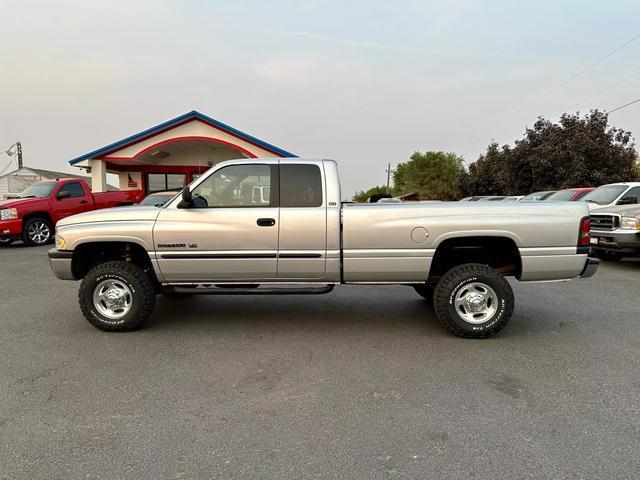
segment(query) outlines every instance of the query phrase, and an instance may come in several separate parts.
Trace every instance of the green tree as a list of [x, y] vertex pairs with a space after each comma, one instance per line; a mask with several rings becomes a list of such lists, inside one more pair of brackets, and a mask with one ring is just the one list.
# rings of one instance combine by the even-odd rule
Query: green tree
[[597, 186], [608, 183], [637, 180], [640, 176], [637, 153], [634, 146], [631, 132], [608, 126], [608, 114], [593, 110], [582, 118], [579, 114], [563, 114], [557, 124], [540, 117], [531, 128], [527, 128], [522, 139], [516, 141], [514, 147], [505, 146], [499, 147], [495, 142], [489, 145], [485, 154], [469, 166], [467, 172], [462, 176], [460, 187], [463, 195], [525, 194], [538, 190], [547, 190], [586, 186]]
[[393, 191], [396, 196], [417, 191], [421, 200], [454, 200], [459, 198], [459, 190], [460, 178], [464, 173], [463, 158], [451, 152], [433, 151], [428, 151], [424, 153], [416, 152], [411, 156], [409, 161], [398, 164], [393, 176], [394, 184]]
[[375, 194], [379, 194], [390, 195], [391, 193], [391, 189], [385, 186], [376, 186], [364, 191], [358, 191], [353, 197], [353, 201], [357, 203], [365, 203], [371, 196]]

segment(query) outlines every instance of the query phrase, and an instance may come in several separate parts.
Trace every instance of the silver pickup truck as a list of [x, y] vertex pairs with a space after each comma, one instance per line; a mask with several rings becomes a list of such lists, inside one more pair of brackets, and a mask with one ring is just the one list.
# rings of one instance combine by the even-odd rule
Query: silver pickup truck
[[123, 207], [81, 214], [64, 219], [57, 224], [56, 247], [49, 252], [50, 265], [58, 279], [82, 280], [79, 292], [80, 308], [89, 322], [104, 331], [126, 331], [136, 329], [152, 314], [157, 294], [302, 294], [327, 293], [337, 284], [401, 284], [413, 287], [417, 293], [433, 303], [438, 317], [457, 336], [483, 338], [498, 332], [509, 321], [515, 305], [507, 275], [523, 281], [554, 281], [594, 275], [598, 262], [588, 257], [590, 223], [587, 205], [581, 202], [541, 203], [464, 202], [342, 205], [337, 165], [333, 160], [305, 160], [296, 158], [239, 160], [219, 163], [162, 207]]

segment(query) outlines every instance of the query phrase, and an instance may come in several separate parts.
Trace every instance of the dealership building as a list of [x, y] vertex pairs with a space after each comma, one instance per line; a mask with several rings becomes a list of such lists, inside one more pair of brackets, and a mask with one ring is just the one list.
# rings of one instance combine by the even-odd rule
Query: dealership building
[[159, 191], [179, 189], [196, 178], [213, 165], [225, 160], [243, 158], [270, 157], [296, 157], [296, 155], [247, 134], [196, 111], [192, 111], [185, 114], [71, 160], [70, 164], [90, 172], [93, 192], [107, 192], [107, 173], [117, 174], [118, 178], [118, 186], [120, 190], [142, 190], [147, 194]]

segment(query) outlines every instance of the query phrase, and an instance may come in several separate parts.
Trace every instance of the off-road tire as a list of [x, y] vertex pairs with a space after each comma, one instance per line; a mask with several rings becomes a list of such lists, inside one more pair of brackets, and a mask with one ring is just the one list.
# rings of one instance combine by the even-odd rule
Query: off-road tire
[[[98, 265], [88, 272], [82, 281], [78, 295], [79, 304], [85, 318], [94, 326], [104, 331], [115, 332], [131, 331], [138, 329], [151, 314], [154, 308], [156, 299], [156, 292], [153, 281], [139, 265], [122, 261], [112, 261]], [[111, 320], [100, 313], [94, 306], [93, 297], [94, 290], [101, 281], [114, 279], [127, 285], [132, 293], [131, 309], [123, 318], [116, 320]]]
[[435, 290], [435, 286], [430, 284], [421, 284], [417, 285], [413, 285], [414, 290], [421, 296], [426, 300], [431, 303], [433, 303]]
[[[54, 228], [49, 220], [45, 218], [39, 217], [32, 217], [25, 221], [23, 225], [22, 234], [22, 239], [25, 244], [29, 246], [40, 246], [48, 244], [53, 242], [54, 236]], [[49, 234], [47, 241], [39, 242], [31, 238], [29, 232], [30, 227], [34, 224], [39, 222], [41, 222], [48, 228]]]
[[[514, 296], [511, 287], [505, 278], [488, 265], [470, 263], [455, 267], [447, 272], [440, 280], [435, 288], [434, 301], [435, 312], [439, 320], [456, 335], [465, 338], [485, 338], [493, 335], [506, 326], [512, 315], [514, 307]], [[464, 286], [476, 282], [482, 283], [491, 287], [497, 296], [498, 304], [496, 312], [483, 323], [475, 324], [465, 321], [455, 306], [455, 299], [457, 294]]]

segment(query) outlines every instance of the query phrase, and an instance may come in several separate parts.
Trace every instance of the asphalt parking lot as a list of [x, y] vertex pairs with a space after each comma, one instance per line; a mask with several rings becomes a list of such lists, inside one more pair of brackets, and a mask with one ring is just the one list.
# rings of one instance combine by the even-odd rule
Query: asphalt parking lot
[[437, 321], [431, 308], [408, 287], [340, 287], [327, 296], [158, 298], [155, 315], [142, 331], [123, 334], [102, 333], [83, 319], [76, 302], [77, 283], [56, 281], [46, 263], [46, 248], [25, 248], [18, 245], [0, 249], [0, 328], [1, 350], [0, 389], [0, 478], [239, 478], [495, 478], [638, 478], [640, 474], [640, 261], [603, 265], [593, 279], [552, 284], [514, 284], [517, 305], [512, 322], [499, 336], [488, 340], [463, 340], [449, 334]]

